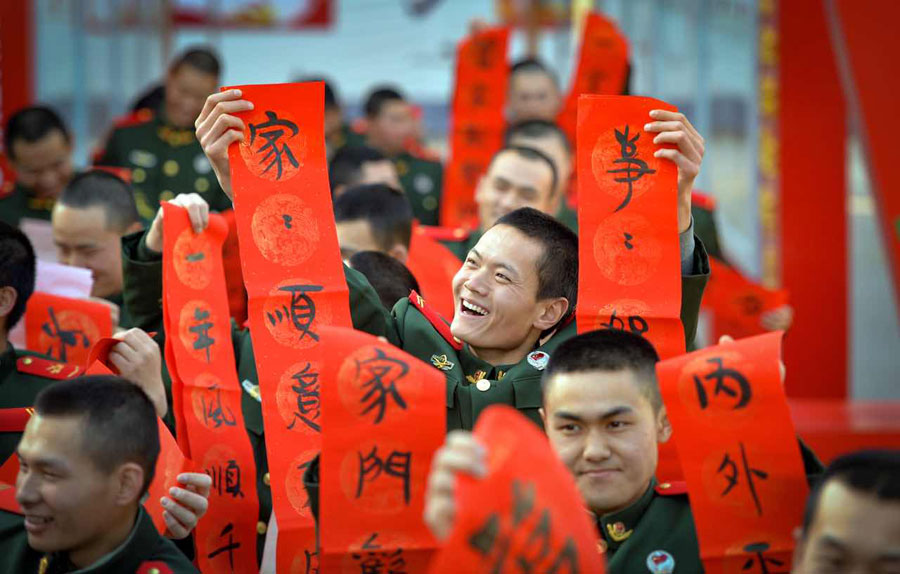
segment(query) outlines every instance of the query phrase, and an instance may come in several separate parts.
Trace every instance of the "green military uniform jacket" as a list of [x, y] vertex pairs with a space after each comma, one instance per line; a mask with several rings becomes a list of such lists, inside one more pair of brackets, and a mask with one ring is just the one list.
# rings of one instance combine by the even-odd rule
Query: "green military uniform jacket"
[[43, 554], [32, 549], [28, 546], [23, 517], [9, 512], [0, 511], [0, 571], [19, 574], [194, 574], [199, 572], [172, 542], [160, 536], [146, 511], [139, 506], [139, 514], [129, 537], [118, 548], [87, 568], [79, 569], [71, 563], [65, 553]]
[[414, 216], [421, 224], [435, 226], [439, 224], [443, 179], [443, 168], [441, 162], [418, 157], [408, 152], [405, 152], [392, 158], [395, 164], [400, 180], [401, 185], [411, 204]]
[[0, 221], [18, 228], [21, 218], [29, 218], [46, 221], [50, 220], [53, 207], [55, 203], [55, 198], [36, 198], [31, 190], [19, 184], [14, 184], [0, 191]]
[[460, 261], [464, 261], [470, 251], [477, 243], [483, 234], [483, 231], [477, 230], [469, 232], [464, 229], [460, 228], [453, 231], [453, 236], [448, 239], [443, 239], [439, 241], [452, 252]]
[[196, 138], [194, 128], [178, 128], [168, 124], [161, 108], [155, 112], [147, 109], [141, 110], [116, 123], [106, 143], [104, 150], [95, 159], [95, 164], [128, 168], [131, 172], [131, 180], [139, 213], [144, 223], [149, 223], [155, 216], [161, 201], [168, 200], [179, 194], [195, 192], [203, 196], [212, 210], [221, 211], [231, 207], [231, 203], [220, 187], [210, 164]]

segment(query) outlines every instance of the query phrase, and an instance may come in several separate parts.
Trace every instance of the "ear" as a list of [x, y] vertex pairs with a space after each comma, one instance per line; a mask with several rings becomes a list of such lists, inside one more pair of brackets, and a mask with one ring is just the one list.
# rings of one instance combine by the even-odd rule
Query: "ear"
[[388, 255], [396, 259], [405, 265], [406, 265], [408, 259], [409, 253], [408, 247], [400, 243], [396, 243], [388, 250], [387, 255]]
[[8, 316], [15, 304], [18, 298], [17, 290], [11, 286], [0, 287], [0, 317], [4, 317]]
[[118, 506], [127, 506], [139, 500], [145, 476], [142, 467], [136, 463], [131, 462], [121, 465], [116, 471], [115, 476], [116, 486], [115, 501]]
[[543, 300], [538, 303], [538, 314], [533, 323], [533, 327], [541, 331], [549, 329], [558, 323], [565, 314], [569, 306], [568, 300], [564, 297]]
[[672, 432], [672, 427], [664, 404], [657, 415], [657, 443], [665, 443], [670, 439]]

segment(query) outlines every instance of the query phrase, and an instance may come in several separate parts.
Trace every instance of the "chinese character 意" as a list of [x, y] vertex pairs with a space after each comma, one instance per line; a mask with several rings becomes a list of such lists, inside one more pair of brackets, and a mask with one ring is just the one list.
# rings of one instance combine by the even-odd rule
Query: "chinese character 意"
[[90, 343], [86, 334], [81, 330], [73, 330], [61, 329], [53, 307], [48, 307], [48, 312], [50, 319], [50, 323], [45, 322], [41, 326], [41, 330], [51, 338], [59, 342], [58, 354], [53, 353], [53, 343], [46, 352], [46, 355], [57, 358], [63, 362], [67, 362], [67, 349], [70, 347], [75, 347], [79, 345], [79, 337], [82, 348], [90, 348]]
[[740, 483], [740, 473], [743, 472], [747, 482], [747, 486], [753, 500], [757, 513], [761, 516], [763, 512], [761, 503], [756, 488], [754, 480], [757, 478], [765, 480], [769, 477], [767, 472], [757, 469], [751, 468], [747, 457], [745, 448], [742, 442], [738, 444], [740, 448], [742, 470], [738, 468], [738, 463], [731, 459], [730, 455], [726, 452], [721, 463], [716, 471], [717, 475], [722, 473], [728, 484], [720, 496], [726, 496]]
[[250, 138], [250, 145], [251, 149], [258, 136], [266, 142], [255, 151], [264, 156], [260, 159], [259, 164], [269, 163], [262, 173], [267, 172], [275, 166], [277, 170], [276, 179], [281, 179], [283, 171], [283, 163], [285, 159], [295, 168], [300, 166], [287, 143], [279, 144], [279, 140], [286, 135], [286, 130], [290, 131], [287, 139], [297, 135], [299, 130], [296, 124], [287, 120], [278, 118], [276, 113], [272, 111], [266, 111], [267, 121], [257, 124], [249, 124]]
[[318, 372], [312, 371], [312, 365], [308, 362], [303, 369], [291, 376], [297, 384], [290, 387], [297, 396], [297, 409], [293, 414], [294, 418], [287, 428], [291, 431], [299, 420], [317, 433], [321, 430], [317, 421], [320, 415], [320, 401], [318, 377]]
[[405, 401], [396, 388], [395, 383], [403, 379], [409, 371], [409, 367], [404, 361], [388, 356], [385, 351], [375, 348], [375, 357], [357, 362], [358, 375], [356, 380], [361, 381], [362, 388], [366, 391], [361, 400], [365, 407], [360, 414], [365, 415], [373, 410], [377, 412], [373, 423], [377, 424], [381, 422], [385, 414], [389, 397], [397, 407], [405, 410], [407, 406]]
[[374, 542], [378, 534], [374, 532], [363, 545], [362, 549], [368, 552], [361, 552], [350, 554], [354, 560], [359, 562], [359, 574], [406, 574], [406, 561], [404, 557], [402, 548], [390, 549], [382, 550], [381, 546]]
[[640, 180], [643, 176], [656, 173], [656, 170], [650, 169], [644, 160], [637, 158], [637, 148], [636, 143], [640, 136], [640, 132], [630, 139], [630, 126], [626, 125], [623, 132], [615, 128], [615, 136], [621, 148], [621, 156], [612, 162], [616, 164], [625, 164], [624, 167], [608, 170], [607, 173], [621, 174], [613, 180], [618, 183], [627, 183], [627, 194], [621, 205], [617, 207], [615, 211], [619, 211], [630, 203], [633, 192], [633, 183]]
[[385, 459], [379, 458], [376, 445], [365, 458], [362, 453], [358, 453], [359, 463], [359, 477], [356, 498], [360, 498], [363, 493], [365, 483], [377, 480], [383, 474], [402, 480], [404, 502], [409, 505], [410, 497], [410, 482], [411, 452], [392, 451]]
[[[737, 399], [732, 411], [746, 407], [752, 398], [752, 390], [749, 382], [743, 374], [735, 369], [725, 367], [722, 358], [718, 357], [707, 358], [707, 363], [715, 365], [715, 369], [703, 376], [703, 380], [695, 374], [693, 377], [701, 409], [706, 409], [709, 403], [708, 395], [703, 381], [716, 380], [713, 392], [714, 397], [723, 394]], [[733, 380], [736, 388], [725, 382], [729, 379]]]

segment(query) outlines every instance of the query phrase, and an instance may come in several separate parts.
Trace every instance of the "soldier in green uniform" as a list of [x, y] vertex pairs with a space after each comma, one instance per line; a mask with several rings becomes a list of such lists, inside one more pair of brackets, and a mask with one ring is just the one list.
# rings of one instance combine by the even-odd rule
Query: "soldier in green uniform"
[[152, 570], [177, 574], [198, 572], [173, 543], [160, 536], [140, 501], [151, 483], [160, 449], [155, 409], [145, 393], [125, 379], [113, 376], [87, 376], [57, 383], [44, 389], [36, 398], [34, 410], [17, 449], [20, 465], [16, 486], [16, 499], [24, 515], [25, 536], [9, 533], [0, 544], [6, 572], [38, 572], [48, 574], [79, 572], [95, 574], [130, 572], [148, 574]]
[[398, 190], [402, 189], [395, 164], [376, 149], [363, 145], [347, 145], [338, 150], [332, 158], [329, 164], [329, 181], [333, 198], [339, 197], [347, 188], [357, 185], [384, 183]]
[[5, 182], [0, 191], [0, 221], [17, 226], [22, 218], [49, 220], [54, 203], [73, 174], [71, 137], [64, 123], [57, 113], [48, 107], [36, 106], [20, 110], [10, 117], [4, 129], [4, 148], [15, 172], [15, 182]]
[[413, 219], [412, 211], [405, 194], [385, 184], [355, 185], [334, 200], [334, 214], [336, 230], [343, 260], [347, 260], [355, 253], [365, 251], [377, 251], [393, 257], [405, 265], [408, 259]]
[[407, 145], [414, 132], [414, 121], [410, 105], [398, 91], [390, 88], [380, 88], [373, 91], [366, 100], [364, 109], [368, 124], [366, 144], [380, 151], [394, 162], [403, 190], [407, 193], [416, 218], [424, 225], [438, 225], [439, 220], [443, 175], [443, 168], [440, 162], [424, 158], [409, 152]]
[[563, 105], [563, 100], [558, 81], [554, 73], [539, 60], [532, 58], [527, 58], [514, 63], [511, 67], [510, 72], [507, 105], [507, 116], [510, 124], [531, 120], [555, 121]]
[[160, 202], [170, 199], [179, 193], [194, 192], [203, 195], [214, 210], [221, 211], [231, 207], [230, 200], [223, 194], [195, 136], [194, 122], [202, 107], [206, 96], [216, 90], [219, 80], [220, 67], [217, 57], [210, 51], [199, 47], [188, 50], [175, 60], [166, 76], [164, 101], [157, 110], [143, 109], [116, 123], [103, 149], [95, 159], [95, 164], [129, 168], [139, 213], [144, 223], [149, 223], [155, 215]]

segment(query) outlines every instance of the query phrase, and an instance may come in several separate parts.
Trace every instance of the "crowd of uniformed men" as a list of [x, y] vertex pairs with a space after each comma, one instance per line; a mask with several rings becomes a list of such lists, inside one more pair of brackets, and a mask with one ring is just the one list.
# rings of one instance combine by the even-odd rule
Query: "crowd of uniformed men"
[[[94, 157], [94, 168], [72, 166], [73, 136], [55, 110], [39, 105], [16, 111], [4, 125], [4, 149], [16, 176], [0, 193], [0, 408], [33, 408], [24, 432], [0, 428], [0, 463], [14, 457], [20, 465], [14, 492], [20, 511], [0, 511], [0, 572], [193, 572], [188, 537], [207, 509], [211, 479], [204, 473], [185, 473], [163, 503], [166, 532], [160, 536], [141, 504], [159, 451], [156, 415], [174, 428], [170, 380], [161, 353], [162, 232], [160, 202], [169, 201], [186, 208], [196, 229], [206, 226], [209, 212], [232, 207], [228, 146], [240, 138], [244, 123], [235, 114], [251, 107], [236, 91], [218, 92], [221, 65], [213, 51], [195, 47], [174, 59], [161, 86], [141, 96], [128, 116], [114, 124]], [[485, 447], [470, 433], [480, 413], [491, 404], [509, 404], [545, 430], [556, 453], [571, 472], [597, 527], [598, 546], [614, 574], [648, 572], [647, 554], [662, 549], [674, 560], [674, 572], [703, 572], [689, 500], [683, 488], [666, 488], [656, 482], [657, 446], [672, 433], [653, 370], [659, 358], [651, 343], [636, 335], [611, 329], [577, 335], [572, 317], [577, 297], [578, 257], [577, 224], [572, 204], [573, 145], [555, 122], [563, 98], [553, 71], [531, 58], [511, 67], [506, 141], [476, 185], [477, 229], [434, 232], [459, 259], [457, 274], [444, 287], [453, 294], [453, 314], [442, 321], [408, 294], [422, 289], [408, 267], [414, 224], [437, 226], [442, 194], [442, 164], [424, 151], [415, 106], [393, 86], [377, 86], [365, 101], [363, 129], [349, 125], [333, 87], [325, 88], [325, 136], [336, 226], [351, 295], [353, 327], [379, 336], [441, 370], [448, 384], [447, 439], [433, 461], [424, 520], [439, 541], [452, 530], [455, 514], [454, 486], [459, 475], [485, 473]], [[900, 454], [896, 451], [861, 452], [844, 456], [824, 470], [812, 452], [800, 443], [813, 491], [795, 551], [794, 573], [900, 573]], [[91, 270], [93, 298], [107, 302], [119, 327], [110, 358], [120, 375], [73, 378], [52, 359], [10, 345], [7, 334], [21, 319], [35, 285], [36, 253], [18, 226], [24, 220], [49, 220], [60, 263]], [[657, 142], [675, 144], [668, 158], [678, 167], [678, 220], [682, 283], [682, 322], [688, 344], [695, 339], [700, 302], [709, 272], [708, 256], [722, 257], [712, 218], [712, 204], [692, 189], [704, 155], [705, 140], [682, 114], [655, 110], [646, 121]], [[243, 400], [243, 416], [258, 469], [260, 563], [263, 571], [271, 571], [271, 502], [260, 401]], [[236, 370], [247, 396], [258, 398], [258, 378], [248, 331], [235, 328]], [[792, 316], [788, 307], [763, 318], [767, 329], [787, 329]], [[312, 498], [317, 496], [317, 466], [312, 464], [304, 479]], [[549, 363], [533, 360], [536, 349], [550, 355]]]

